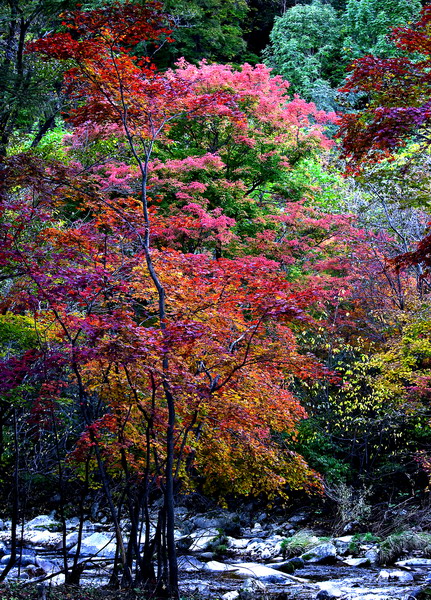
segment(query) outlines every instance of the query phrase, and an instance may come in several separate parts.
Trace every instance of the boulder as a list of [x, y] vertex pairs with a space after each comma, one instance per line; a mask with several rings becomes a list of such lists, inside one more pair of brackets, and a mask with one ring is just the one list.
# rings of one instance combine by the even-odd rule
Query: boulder
[[378, 580], [389, 581], [395, 581], [401, 583], [409, 583], [414, 581], [413, 575], [409, 572], [398, 570], [393, 570], [389, 571], [385, 570], [381, 570], [378, 576]]
[[211, 549], [211, 546], [214, 540], [219, 534], [218, 529], [208, 529], [206, 530], [200, 530], [194, 533], [189, 536], [193, 540], [189, 548], [190, 551], [195, 552], [199, 552], [205, 551]]
[[237, 539], [232, 537], [228, 537], [227, 539], [228, 547], [231, 548], [239, 550], [245, 549], [250, 544], [251, 540], [249, 539]]
[[201, 570], [205, 567], [205, 563], [204, 563], [194, 556], [183, 555], [178, 558], [178, 568], [183, 571], [187, 572], [191, 572]]
[[370, 549], [372, 550], [368, 550], [365, 554], [365, 556], [369, 561], [370, 565], [377, 565], [379, 562], [379, 554], [377, 550], [373, 549]]
[[[66, 536], [65, 541], [65, 547], [68, 551], [73, 546], [77, 544], [78, 540], [78, 533], [77, 531], [73, 531]], [[62, 538], [56, 547], [56, 550], [60, 550], [63, 549], [63, 540]]]
[[426, 558], [416, 557], [414, 558], [410, 558], [405, 560], [399, 561], [396, 562], [395, 565], [401, 567], [407, 567], [405, 566], [413, 567], [417, 566], [420, 567], [431, 567], [431, 558]]
[[25, 543], [34, 546], [42, 546], [50, 549], [54, 549], [61, 543], [62, 539], [62, 534], [57, 532], [53, 532], [46, 530], [31, 529], [29, 530], [25, 530], [23, 538]]
[[333, 582], [329, 581], [323, 582], [317, 582], [316, 586], [317, 585], [320, 589], [316, 597], [317, 600], [330, 600], [334, 599], [339, 598], [344, 595], [340, 588], [336, 586]]
[[344, 563], [350, 566], [357, 567], [361, 567], [370, 566], [370, 561], [367, 557], [364, 557], [360, 558], [348, 558], [343, 560]]
[[242, 577], [257, 579], [262, 582], [266, 583], [281, 584], [288, 584], [292, 579], [287, 575], [275, 569], [256, 563], [237, 563], [236, 565], [228, 565], [234, 569], [237, 576]]
[[328, 563], [335, 562], [337, 554], [336, 548], [334, 544], [330, 542], [320, 544], [312, 548], [301, 556], [304, 561], [308, 563]]
[[222, 600], [237, 600], [237, 599], [239, 596], [239, 592], [237, 591], [229, 591], [221, 596]]
[[55, 519], [48, 515], [40, 515], [31, 520], [25, 524], [25, 529], [33, 529], [55, 531], [61, 531], [61, 524], [55, 520]]
[[279, 563], [276, 563], [268, 565], [272, 568], [280, 571], [284, 573], [291, 574], [297, 569], [304, 568], [305, 564], [302, 558], [298, 557], [295, 557], [288, 559]]
[[[81, 554], [87, 556], [94, 556], [106, 558], [115, 558], [116, 546], [115, 538], [103, 533], [97, 532], [83, 539], [81, 545]], [[76, 545], [70, 549], [69, 553], [73, 555], [77, 549]]]
[[208, 563], [204, 564], [204, 570], [217, 573], [231, 571], [236, 571], [236, 566], [223, 563], [216, 561], [209, 561]]
[[251, 578], [246, 580], [240, 589], [238, 598], [241, 600], [257, 600], [255, 599], [266, 595], [267, 588], [261, 581]]

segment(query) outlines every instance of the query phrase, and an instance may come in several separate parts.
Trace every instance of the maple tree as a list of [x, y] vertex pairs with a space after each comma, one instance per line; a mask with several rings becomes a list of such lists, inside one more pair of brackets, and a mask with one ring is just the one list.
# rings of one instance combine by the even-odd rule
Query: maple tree
[[[13, 374], [3, 382], [10, 392], [19, 394], [22, 373], [34, 373], [35, 391], [27, 393], [35, 416], [56, 410], [64, 397], [73, 397], [85, 428], [68, 460], [93, 471], [104, 491], [116, 535], [123, 583], [143, 585], [162, 594], [179, 595], [174, 535], [174, 485], [194, 485], [195, 473], [205, 473], [207, 489], [246, 494], [278, 494], [286, 487], [319, 489], [319, 479], [285, 442], [284, 435], [295, 436], [296, 423], [306, 415], [288, 388], [293, 378], [307, 379], [326, 375], [313, 357], [298, 351], [293, 329], [314, 325], [310, 310], [321, 292], [307, 283], [296, 287], [287, 277], [278, 253], [271, 248], [246, 250], [246, 241], [260, 229], [263, 247], [270, 232], [283, 227], [282, 210], [291, 190], [291, 180], [281, 175], [327, 144], [321, 125], [334, 119], [298, 98], [288, 101], [286, 84], [263, 67], [244, 65], [240, 70], [203, 63], [196, 67], [183, 62], [165, 73], [158, 72], [147, 59], [136, 57], [135, 42], [170, 36], [156, 3], [137, 8], [127, 3], [65, 16], [66, 33], [53, 34], [28, 45], [28, 50], [51, 59], [73, 61], [66, 75], [66, 88], [72, 100], [68, 121], [74, 126], [64, 162], [47, 162], [26, 155], [10, 157], [4, 175], [2, 263], [6, 277], [15, 279], [6, 306], [27, 311], [40, 334], [38, 347], [4, 366]], [[121, 481], [132, 529], [127, 543], [120, 527], [121, 505], [116, 505], [112, 483]], [[158, 491], [164, 498], [154, 535], [151, 528], [150, 499]], [[70, 573], [65, 565], [68, 582], [76, 581], [80, 574], [76, 560]], [[144, 550], [140, 551], [141, 518], [144, 526]], [[152, 565], [156, 549], [158, 565]], [[37, 375], [42, 363], [44, 376]]]
[[351, 67], [352, 71], [342, 90], [346, 92], [353, 92], [365, 98], [366, 108], [343, 116], [340, 128], [340, 134], [343, 142], [344, 154], [352, 169], [390, 157], [401, 147], [412, 141], [416, 141], [425, 146], [429, 145], [428, 130], [430, 119], [429, 99], [430, 95], [429, 70], [429, 55], [431, 51], [429, 33], [429, 25], [431, 17], [431, 6], [427, 5], [422, 10], [420, 20], [410, 26], [393, 29], [392, 38], [397, 48], [407, 52], [408, 56], [384, 59], [369, 55], [355, 61]]

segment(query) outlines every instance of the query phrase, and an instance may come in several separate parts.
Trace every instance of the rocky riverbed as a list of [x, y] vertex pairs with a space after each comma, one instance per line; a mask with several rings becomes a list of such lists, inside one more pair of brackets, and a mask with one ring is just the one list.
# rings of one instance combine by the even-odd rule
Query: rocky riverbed
[[[431, 560], [429, 552], [416, 548], [388, 565], [380, 565], [383, 555], [380, 541], [369, 533], [322, 538], [305, 529], [299, 514], [288, 519], [268, 522], [266, 515], [258, 515], [259, 519], [244, 525], [238, 515], [221, 511], [212, 514], [192, 515], [180, 507], [177, 511], [177, 526], [176, 535], [180, 556], [181, 587], [183, 595], [197, 594], [203, 598], [230, 600], [246, 600], [269, 598], [280, 600], [300, 599], [385, 600], [408, 600], [419, 597], [431, 583]], [[23, 525], [19, 559], [8, 575], [8, 580], [33, 581], [45, 580], [46, 585], [58, 585], [64, 581], [62, 548], [63, 538], [60, 525], [52, 515], [40, 515]], [[85, 522], [80, 558], [83, 565], [82, 584], [87, 585], [101, 585], [106, 582], [115, 552], [115, 540], [103, 520], [95, 522]], [[0, 522], [0, 568], [9, 562], [10, 522]], [[72, 560], [78, 535], [78, 519], [69, 519], [67, 523], [66, 545], [68, 557]], [[129, 525], [125, 522], [123, 526], [126, 532]]]

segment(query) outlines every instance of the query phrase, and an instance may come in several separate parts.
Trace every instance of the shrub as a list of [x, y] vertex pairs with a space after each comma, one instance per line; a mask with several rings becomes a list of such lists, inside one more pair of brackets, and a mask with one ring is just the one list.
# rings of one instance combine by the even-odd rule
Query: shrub
[[308, 550], [319, 543], [319, 539], [314, 535], [312, 531], [306, 530], [300, 530], [292, 536], [287, 538], [282, 542], [281, 547], [284, 558], [289, 558], [301, 555]]
[[381, 544], [379, 552], [379, 559], [381, 564], [391, 564], [400, 558], [406, 553], [417, 549], [427, 556], [431, 556], [431, 535], [426, 533], [418, 533], [410, 531], [401, 532], [392, 534], [385, 539]]

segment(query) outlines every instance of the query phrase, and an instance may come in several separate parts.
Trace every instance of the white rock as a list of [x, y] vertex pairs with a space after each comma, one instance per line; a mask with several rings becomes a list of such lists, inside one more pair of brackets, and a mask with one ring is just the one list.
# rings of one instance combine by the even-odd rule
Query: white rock
[[210, 545], [213, 541], [219, 534], [217, 529], [200, 530], [191, 534], [189, 537], [192, 537], [193, 541], [189, 549], [191, 551], [204, 551], [208, 549]]
[[36, 530], [24, 530], [24, 539], [25, 543], [36, 546], [44, 546], [50, 548], [54, 548], [61, 542], [62, 538], [62, 534], [57, 532], [51, 532], [47, 530], [42, 531]]
[[292, 580], [284, 573], [257, 563], [239, 563], [234, 565], [230, 565], [235, 571], [238, 576], [251, 577], [267, 583], [287, 583]]
[[32, 529], [36, 528], [40, 529], [47, 528], [58, 528], [60, 524], [51, 517], [52, 516], [46, 515], [40, 515], [26, 523], [25, 528], [28, 529]]
[[[320, 589], [321, 592], [326, 592], [325, 597], [328, 598], [338, 598], [344, 595], [343, 591], [332, 582], [330, 581], [325, 581], [323, 582], [317, 582], [316, 584]], [[317, 596], [318, 600], [320, 596], [318, 592]], [[323, 593], [321, 596], [323, 597]]]
[[378, 576], [378, 579], [386, 581], [389, 581], [390, 575], [388, 571], [384, 570], [380, 571], [380, 572]]
[[178, 566], [182, 571], [189, 572], [200, 570], [205, 568], [205, 564], [194, 556], [189, 556], [185, 555], [178, 558]]
[[238, 549], [245, 549], [249, 545], [250, 541], [249, 539], [238, 539], [230, 537], [227, 538], [228, 542], [228, 546], [231, 548]]
[[271, 558], [272, 554], [271, 550], [268, 548], [264, 548], [262, 552], [261, 553], [261, 558], [264, 560]]
[[231, 565], [230, 565], [216, 561], [210, 561], [204, 565], [203, 569], [208, 571], [215, 572], [219, 572], [234, 571], [236, 570], [235, 566]]
[[[92, 556], [97, 555], [98, 557], [111, 558], [115, 558], [116, 548], [116, 544], [114, 536], [109, 536], [103, 533], [93, 533], [93, 534], [83, 539], [81, 545], [81, 554], [88, 556]], [[71, 548], [70, 553], [72, 554], [77, 551], [76, 545]]]
[[419, 558], [412, 558], [396, 562], [395, 565], [398, 566], [402, 567], [407, 566], [426, 566], [430, 567], [431, 565], [431, 559], [427, 558], [423, 558], [417, 557]]
[[236, 600], [239, 596], [239, 592], [237, 591], [230, 591], [222, 595], [222, 600]]
[[370, 561], [368, 558], [364, 557], [362, 558], [348, 558], [343, 560], [344, 563], [350, 566], [357, 567], [365, 566], [369, 566], [370, 565]]
[[345, 535], [347, 536], [343, 536], [335, 538], [334, 539], [335, 542], [350, 543], [353, 539], [353, 535]]
[[390, 571], [384, 570], [379, 573], [378, 579], [386, 581], [396, 581], [402, 583], [409, 583], [414, 581], [413, 575], [405, 571], [397, 570]]

